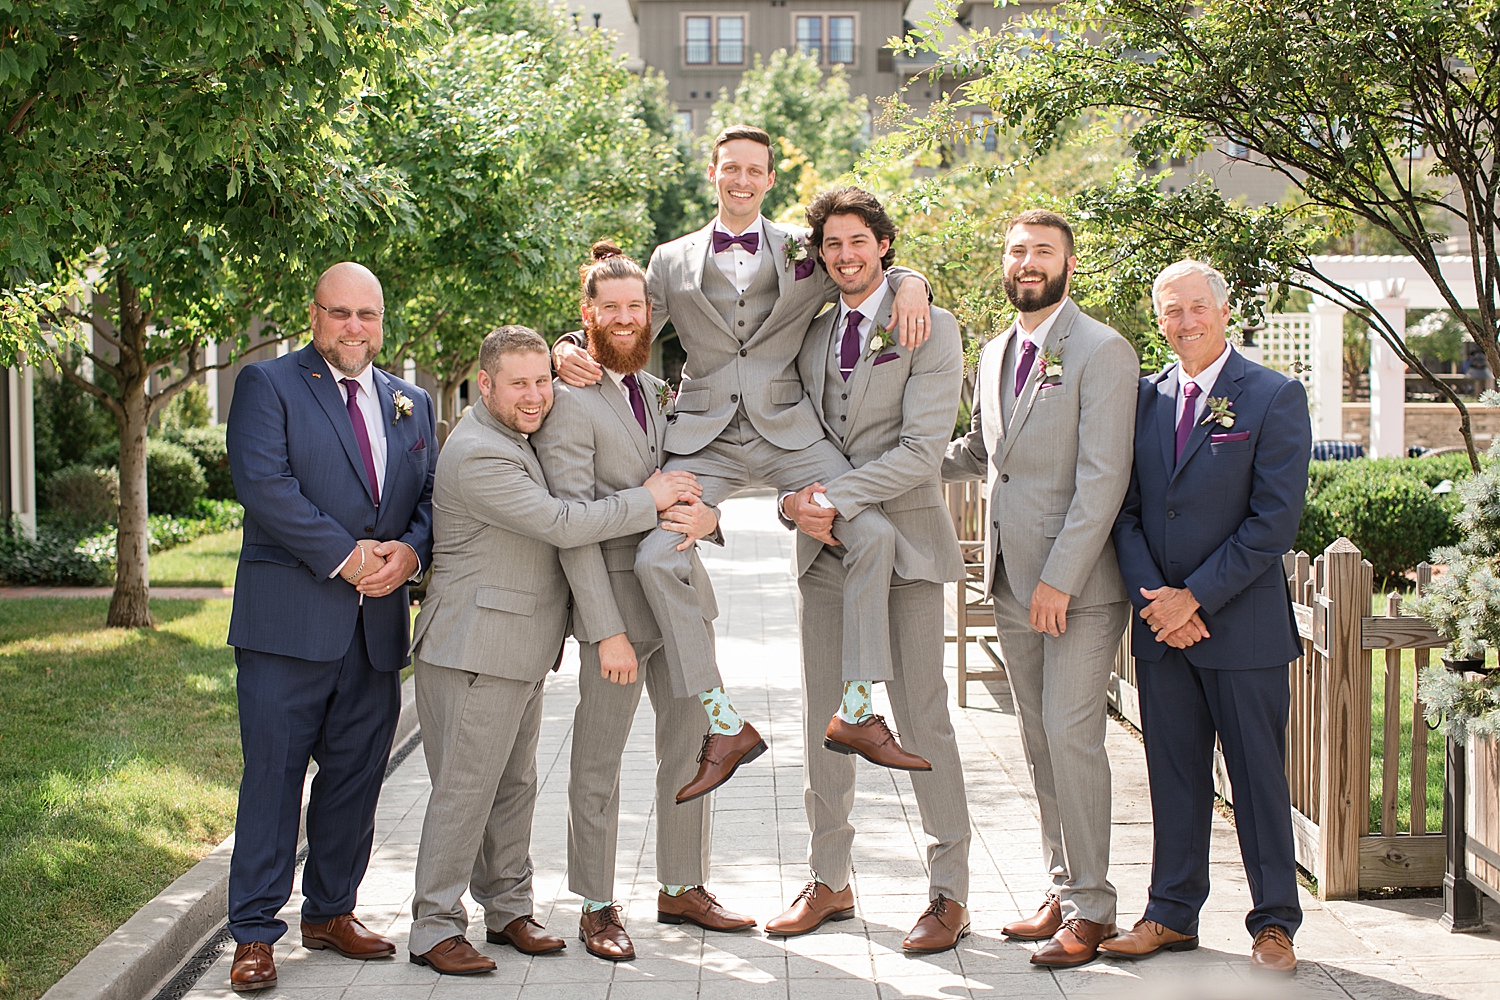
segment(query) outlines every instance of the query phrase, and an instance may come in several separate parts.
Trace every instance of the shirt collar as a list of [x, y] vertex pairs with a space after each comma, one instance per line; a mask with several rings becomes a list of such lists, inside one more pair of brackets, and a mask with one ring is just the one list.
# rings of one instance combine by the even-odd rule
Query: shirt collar
[[625, 388], [623, 384], [623, 380], [627, 373], [620, 373], [606, 367], [604, 370], [619, 388], [623, 391]]
[[846, 304], [841, 295], [839, 302], [840, 308], [837, 325], [840, 329], [846, 323], [849, 313], [858, 311], [863, 318], [861, 325], [871, 322], [882, 307], [888, 288], [887, 282], [883, 279], [876, 283], [876, 287], [860, 302], [852, 307]]
[[[1202, 395], [1207, 396], [1212, 390], [1233, 350], [1233, 345], [1226, 343], [1225, 348], [1219, 357], [1211, 364], [1196, 376], [1185, 380], [1197, 383]], [[1181, 393], [1185, 378], [1185, 374], [1179, 361], [1177, 369], [1178, 383], [1178, 393]]]
[[1029, 333], [1020, 326], [1019, 317], [1015, 323], [1015, 329], [1022, 339], [1031, 341], [1040, 350], [1052, 328], [1069, 301], [1069, 297], [1065, 296], [1054, 310]]
[[341, 384], [344, 379], [353, 378], [357, 383], [362, 391], [362, 395], [370, 399], [374, 399], [375, 395], [373, 379], [373, 364], [367, 365], [358, 375], [350, 376], [336, 369], [324, 358], [325, 363], [336, 384]]

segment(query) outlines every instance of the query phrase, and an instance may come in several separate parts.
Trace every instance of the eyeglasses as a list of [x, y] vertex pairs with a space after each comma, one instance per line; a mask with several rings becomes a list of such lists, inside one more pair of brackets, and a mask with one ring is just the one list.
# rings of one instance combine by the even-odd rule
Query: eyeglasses
[[331, 319], [342, 322], [348, 320], [353, 316], [357, 315], [362, 322], [371, 323], [380, 323], [385, 309], [367, 309], [353, 310], [343, 307], [337, 307], [329, 308], [314, 300], [315, 305], [324, 310]]

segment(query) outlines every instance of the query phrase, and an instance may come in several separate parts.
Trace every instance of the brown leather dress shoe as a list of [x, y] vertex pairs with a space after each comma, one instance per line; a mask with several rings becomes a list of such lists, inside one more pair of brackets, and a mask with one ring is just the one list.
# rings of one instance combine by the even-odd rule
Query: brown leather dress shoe
[[457, 976], [481, 974], [494, 971], [497, 965], [493, 960], [481, 954], [460, 934], [441, 942], [425, 954], [410, 954], [409, 961], [413, 964], [429, 967], [440, 974]]
[[795, 936], [811, 932], [830, 920], [838, 921], [850, 919], [855, 915], [852, 886], [846, 886], [843, 890], [835, 891], [825, 884], [813, 879], [805, 885], [787, 911], [766, 923], [765, 930], [769, 936]]
[[486, 929], [486, 939], [489, 944], [510, 945], [525, 955], [540, 955], [562, 951], [566, 946], [566, 941], [560, 936], [552, 934], [530, 914], [511, 921], [502, 931]]
[[1069, 968], [1086, 964], [1097, 957], [1100, 941], [1116, 936], [1117, 930], [1115, 923], [1103, 924], [1079, 918], [1073, 918], [1065, 921], [1053, 938], [1036, 951], [1029, 960], [1032, 964], [1053, 968]]
[[697, 776], [676, 793], [676, 802], [680, 804], [708, 794], [731, 778], [739, 766], [753, 761], [766, 751], [766, 744], [752, 725], [745, 723], [739, 733], [732, 735], [712, 733], [705, 735], [703, 745], [698, 756], [699, 768]]
[[1107, 957], [1126, 960], [1140, 960], [1162, 951], [1179, 952], [1197, 949], [1199, 941], [1197, 935], [1185, 935], [1170, 929], [1159, 923], [1142, 918], [1130, 931], [1101, 942], [1098, 947], [1099, 953]]
[[1291, 939], [1284, 928], [1278, 925], [1266, 925], [1255, 936], [1251, 957], [1252, 968], [1260, 972], [1289, 976], [1295, 972], [1297, 963]]
[[836, 715], [831, 720], [825, 732], [824, 748], [847, 755], [856, 754], [875, 764], [889, 768], [910, 771], [931, 771], [931, 764], [922, 757], [903, 750], [881, 715], [868, 716], [855, 725]]
[[230, 977], [231, 988], [237, 992], [248, 992], [274, 987], [278, 981], [271, 944], [261, 942], [248, 942], [236, 945]]
[[1011, 939], [1027, 941], [1043, 941], [1050, 940], [1063, 924], [1060, 900], [1058, 896], [1049, 893], [1041, 906], [1033, 917], [1011, 922], [1003, 927], [1002, 934]]
[[727, 932], [751, 929], [757, 925], [753, 918], [729, 911], [718, 903], [715, 896], [700, 885], [692, 887], [678, 897], [659, 890], [657, 919], [660, 924], [679, 924], [690, 922], [708, 930]]
[[598, 910], [584, 912], [580, 918], [579, 936], [589, 954], [602, 959], [616, 962], [633, 960], [636, 956], [633, 944], [622, 923], [619, 907], [611, 905]]
[[970, 932], [970, 920], [966, 906], [940, 894], [932, 902], [902, 943], [903, 950], [918, 953], [937, 953], [955, 948], [959, 940]]
[[303, 947], [313, 951], [331, 948], [346, 958], [365, 960], [389, 957], [395, 954], [396, 947], [393, 942], [370, 931], [352, 913], [338, 916], [324, 923], [314, 924], [302, 921], [300, 927]]

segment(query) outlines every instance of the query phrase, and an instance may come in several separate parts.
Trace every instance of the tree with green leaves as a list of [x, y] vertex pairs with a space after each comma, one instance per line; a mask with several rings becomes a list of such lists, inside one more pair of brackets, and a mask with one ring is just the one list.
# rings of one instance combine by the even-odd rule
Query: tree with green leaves
[[407, 178], [414, 221], [410, 227], [377, 232], [365, 254], [384, 281], [390, 321], [386, 355], [394, 368], [410, 358], [438, 380], [439, 419], [456, 419], [458, 387], [472, 374], [484, 334], [497, 325], [516, 323], [558, 332], [576, 325], [578, 268], [593, 241], [606, 236], [639, 252], [652, 245], [651, 197], [682, 168], [671, 132], [655, 132], [643, 118], [642, 81], [624, 68], [607, 34], [578, 28], [562, 9], [531, 0], [499, 0], [462, 11], [454, 20], [454, 33], [434, 48], [409, 53], [411, 71], [382, 100], [382, 113], [371, 118], [366, 146], [382, 167]]
[[[1009, 30], [976, 32], [947, 50], [940, 29], [957, 13], [955, 0], [939, 0], [937, 12], [910, 36], [908, 46], [942, 52], [938, 70], [968, 81], [907, 133], [913, 142], [939, 141], [967, 129], [955, 109], [982, 103], [1031, 150], [1045, 154], [1079, 121], [1100, 114], [1126, 120], [1136, 167], [1074, 199], [1073, 212], [1107, 235], [1117, 298], [1137, 300], [1161, 265], [1188, 254], [1210, 260], [1231, 278], [1237, 305], [1253, 318], [1268, 287], [1300, 288], [1329, 297], [1362, 317], [1404, 361], [1458, 408], [1472, 464], [1479, 468], [1466, 406], [1423, 365], [1365, 295], [1320, 271], [1311, 251], [1336, 233], [1358, 227], [1378, 232], [1418, 262], [1495, 370], [1500, 361], [1500, 156], [1496, 155], [1496, 108], [1500, 85], [1500, 19], [1492, 5], [1426, 0], [1398, 5], [1367, 0], [1226, 0], [1184, 5], [1142, 0], [1066, 2], [1024, 17]], [[1283, 176], [1298, 198], [1295, 204], [1254, 209], [1230, 202], [1206, 180], [1172, 192], [1162, 190], [1149, 167], [1169, 156], [1189, 156], [1224, 141], [1238, 145], [1250, 160]], [[1472, 311], [1442, 272], [1440, 254], [1468, 254], [1478, 302]], [[1437, 165], [1424, 170], [1422, 152]]]
[[[363, 232], [401, 219], [405, 191], [397, 173], [363, 165], [360, 130], [366, 97], [439, 22], [429, 0], [133, 0], [115, 5], [75, 0], [33, 3], [0, 1], [0, 310], [5, 350], [46, 351], [43, 333], [80, 342], [105, 380], [89, 381], [66, 365], [61, 371], [114, 415], [120, 438], [120, 503], [117, 579], [107, 623], [117, 626], [150, 626], [147, 547], [146, 430], [152, 414], [206, 371], [229, 364], [249, 344], [252, 318], [260, 317], [261, 344], [300, 332], [311, 279]], [[228, 347], [215, 367], [204, 359], [209, 341]], [[96, 293], [89, 307], [70, 295], [85, 283]]]
[[774, 219], [793, 206], [808, 203], [825, 183], [849, 170], [866, 144], [869, 108], [865, 97], [852, 97], [842, 65], [825, 73], [813, 56], [778, 49], [764, 62], [757, 53], [751, 68], [744, 72], [732, 96], [725, 93], [714, 105], [703, 138], [707, 144], [729, 124], [744, 123], [763, 127], [780, 146], [777, 183], [766, 196], [762, 212]]

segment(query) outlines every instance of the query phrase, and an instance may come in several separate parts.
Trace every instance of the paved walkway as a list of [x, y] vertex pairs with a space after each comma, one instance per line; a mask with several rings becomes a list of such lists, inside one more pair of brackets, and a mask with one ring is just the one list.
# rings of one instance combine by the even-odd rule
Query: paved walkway
[[[378, 814], [375, 855], [360, 895], [359, 917], [399, 943], [397, 959], [362, 964], [298, 947], [295, 929], [277, 947], [280, 988], [254, 995], [261, 1000], [419, 1000], [456, 996], [502, 1000], [682, 1000], [778, 1000], [904, 997], [1047, 998], [1111, 996], [1206, 1000], [1296, 996], [1398, 1000], [1500, 996], [1500, 934], [1450, 936], [1435, 927], [1440, 900], [1322, 905], [1303, 893], [1307, 918], [1297, 942], [1302, 964], [1294, 982], [1265, 982], [1249, 975], [1243, 916], [1250, 903], [1233, 831], [1216, 817], [1213, 836], [1214, 888], [1203, 920], [1201, 949], [1129, 966], [1101, 961], [1077, 970], [1050, 972], [1030, 968], [1028, 946], [1004, 941], [998, 928], [1038, 904], [1043, 886], [1034, 806], [1022, 763], [1017, 726], [1003, 683], [971, 686], [969, 709], [954, 710], [975, 827], [971, 905], [975, 930], [956, 951], [925, 959], [904, 956], [899, 943], [926, 903], [923, 837], [907, 776], [861, 764], [854, 822], [858, 918], [783, 942], [756, 932], [732, 936], [659, 925], [654, 920], [652, 757], [646, 699], [625, 755], [618, 888], [639, 960], [618, 966], [591, 958], [575, 940], [580, 900], [565, 889], [566, 785], [578, 657], [573, 649], [548, 691], [538, 762], [541, 784], [532, 845], [538, 918], [571, 941], [565, 953], [526, 960], [510, 949], [484, 945], [480, 913], [474, 909], [470, 939], [499, 962], [498, 973], [476, 978], [444, 978], [406, 961], [413, 869], [428, 791], [424, 754], [415, 752], [387, 781]], [[768, 498], [741, 498], [724, 505], [728, 551], [705, 547], [705, 561], [719, 588], [721, 664], [738, 707], [768, 735], [772, 749], [715, 797], [712, 889], [732, 908], [766, 919], [782, 911], [807, 879], [794, 586], [787, 571], [791, 536], [776, 524]], [[1142, 750], [1134, 735], [1112, 722], [1108, 743], [1115, 779], [1112, 881], [1120, 888], [1122, 924], [1138, 917], [1149, 875], [1150, 815]], [[228, 997], [228, 950], [188, 996], [194, 1000]], [[282, 914], [295, 928], [300, 899], [294, 896]]]

